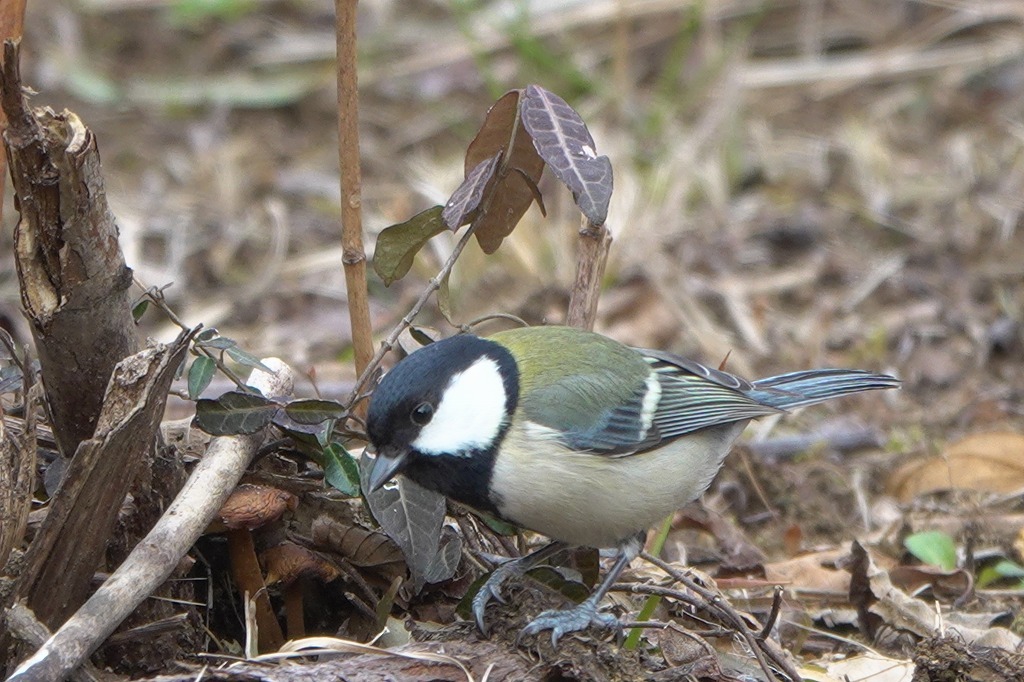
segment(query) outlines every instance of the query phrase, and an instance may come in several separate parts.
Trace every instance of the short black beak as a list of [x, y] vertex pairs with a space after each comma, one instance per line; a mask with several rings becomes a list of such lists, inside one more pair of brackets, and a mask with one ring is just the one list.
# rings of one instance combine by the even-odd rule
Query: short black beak
[[404, 449], [396, 449], [385, 447], [380, 450], [375, 459], [369, 478], [369, 492], [374, 492], [378, 490], [399, 472], [407, 460], [409, 452]]

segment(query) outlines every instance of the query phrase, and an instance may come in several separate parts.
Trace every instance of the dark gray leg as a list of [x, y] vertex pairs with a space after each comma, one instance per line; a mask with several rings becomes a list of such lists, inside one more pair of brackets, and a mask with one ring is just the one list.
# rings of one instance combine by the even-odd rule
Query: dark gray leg
[[561, 551], [570, 547], [565, 543], [555, 541], [523, 557], [512, 559], [498, 567], [481, 587], [472, 600], [472, 609], [477, 626], [480, 632], [486, 636], [487, 632], [484, 621], [485, 608], [492, 599], [504, 604], [500, 591], [505, 581], [512, 577], [519, 577], [529, 570]]

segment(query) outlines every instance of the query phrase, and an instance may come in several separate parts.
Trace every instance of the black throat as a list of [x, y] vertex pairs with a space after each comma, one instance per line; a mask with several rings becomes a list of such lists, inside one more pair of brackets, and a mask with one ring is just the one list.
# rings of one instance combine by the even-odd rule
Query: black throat
[[501, 518], [488, 494], [496, 455], [497, 447], [492, 447], [485, 450], [478, 450], [461, 455], [412, 453], [403, 473], [421, 486], [440, 493], [453, 500], [477, 510]]

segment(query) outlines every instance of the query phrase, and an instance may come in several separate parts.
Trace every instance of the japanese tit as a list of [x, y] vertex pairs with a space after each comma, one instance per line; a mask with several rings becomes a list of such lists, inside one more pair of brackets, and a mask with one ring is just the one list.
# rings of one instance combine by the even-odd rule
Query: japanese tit
[[500, 599], [500, 584], [571, 544], [619, 550], [615, 565], [591, 597], [572, 610], [544, 612], [523, 631], [529, 634], [551, 629], [554, 644], [565, 633], [591, 627], [616, 627], [616, 618], [598, 611], [598, 603], [624, 568], [641, 550], [645, 531], [666, 516], [704, 494], [748, 420], [862, 391], [898, 387], [895, 377], [858, 370], [824, 369], [796, 372], [751, 382], [666, 352], [631, 348], [596, 333], [565, 327], [530, 327], [504, 331], [485, 338], [464, 334], [436, 342], [409, 355], [386, 374], [372, 396], [367, 419], [367, 434], [377, 454], [370, 477], [370, 488], [375, 491], [398, 473], [467, 506], [550, 537], [554, 542], [531, 555], [499, 567], [474, 599], [474, 615], [482, 632], [485, 606], [493, 598]]

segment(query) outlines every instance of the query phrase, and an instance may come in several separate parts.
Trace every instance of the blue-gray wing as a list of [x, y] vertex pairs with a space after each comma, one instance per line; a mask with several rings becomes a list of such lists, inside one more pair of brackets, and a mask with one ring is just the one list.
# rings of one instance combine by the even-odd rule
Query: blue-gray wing
[[[576, 424], [571, 428], [559, 428], [564, 442], [572, 449], [610, 456], [625, 456], [643, 452], [657, 447], [665, 442], [701, 429], [777, 413], [781, 409], [763, 404], [747, 393], [754, 388], [751, 384], [731, 374], [709, 368], [687, 359], [658, 351], [638, 349], [653, 372], [648, 380], [635, 387], [631, 395], [619, 400], [615, 406], [589, 417], [586, 424]], [[548, 396], [544, 402], [551, 406], [556, 396]]]
[[647, 446], [654, 447], [660, 443], [704, 428], [757, 418], [781, 412], [779, 408], [760, 402], [753, 394], [753, 385], [741, 378], [726, 372], [710, 368], [685, 358], [660, 351], [639, 349], [654, 371], [661, 392], [652, 422], [660, 441]]

